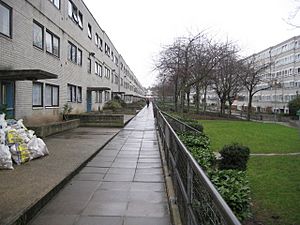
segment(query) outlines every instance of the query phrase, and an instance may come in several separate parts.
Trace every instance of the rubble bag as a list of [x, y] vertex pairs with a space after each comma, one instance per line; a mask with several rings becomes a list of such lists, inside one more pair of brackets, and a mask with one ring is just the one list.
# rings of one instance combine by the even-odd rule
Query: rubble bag
[[0, 145], [0, 169], [13, 169], [11, 154], [9, 150], [9, 147], [7, 145], [1, 144]]
[[2, 129], [0, 129], [0, 144], [5, 144], [6, 142], [6, 135], [4, 130]]
[[7, 131], [7, 141], [9, 145], [11, 144], [20, 143], [24, 142], [23, 138], [18, 134], [17, 130], [13, 129], [11, 129]]
[[23, 143], [19, 144], [18, 142], [10, 147], [10, 153], [11, 151], [13, 161], [18, 165], [22, 164], [30, 160], [31, 160], [30, 152], [29, 152], [27, 144]]
[[48, 148], [47, 147], [43, 140], [39, 138], [35, 137], [34, 137], [29, 141], [28, 145], [28, 149], [30, 153], [32, 159], [33, 159], [45, 156], [49, 154]]

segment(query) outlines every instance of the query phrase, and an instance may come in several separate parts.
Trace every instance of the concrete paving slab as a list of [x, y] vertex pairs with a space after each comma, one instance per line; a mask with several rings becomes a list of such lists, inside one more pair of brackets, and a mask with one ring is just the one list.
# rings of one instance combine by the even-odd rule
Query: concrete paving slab
[[[48, 203], [46, 207], [31, 221], [31, 224], [41, 224], [40, 221], [46, 218], [55, 217], [59, 216], [63, 219], [70, 220], [72, 225], [95, 225], [93, 224], [114, 225], [145, 225], [149, 224], [154, 225], [170, 225], [170, 217], [166, 192], [165, 187], [165, 181], [163, 176], [159, 150], [157, 143], [152, 106], [145, 108], [123, 129], [119, 132], [117, 136], [96, 155], [79, 174], [74, 177], [71, 181], [72, 185], [68, 185], [62, 190], [58, 196]], [[92, 187], [88, 189], [89, 191], [80, 193], [80, 188], [84, 188], [84, 182], [88, 182]], [[47, 225], [47, 220], [43, 221]], [[71, 220], [75, 217], [75, 221]], [[63, 209], [67, 207], [70, 209]]]
[[[34, 160], [19, 166], [15, 166], [15, 169], [11, 171], [0, 170], [0, 224], [3, 225], [11, 224], [22, 216], [29, 208], [28, 217], [31, 213], [35, 213], [35, 208], [31, 208], [36, 204], [39, 205], [44, 203], [48, 197], [52, 196], [52, 194], [62, 187], [58, 186], [68, 177], [73, 175], [80, 166], [94, 154], [121, 129], [101, 128], [93, 128], [81, 127], [76, 129], [48, 137], [44, 139], [51, 154], [43, 158]], [[74, 219], [73, 215], [69, 217], [63, 217], [64, 224], [68, 224]], [[49, 220], [49, 224], [61, 224], [54, 221]]]

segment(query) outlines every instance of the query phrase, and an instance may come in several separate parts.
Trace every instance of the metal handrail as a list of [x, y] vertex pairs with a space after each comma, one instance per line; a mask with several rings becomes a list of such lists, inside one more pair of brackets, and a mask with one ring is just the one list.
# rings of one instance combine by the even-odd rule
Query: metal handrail
[[[239, 221], [204, 172], [197, 162], [178, 137], [176, 133], [168, 121], [164, 116], [171, 116], [161, 112], [156, 105], [153, 106], [154, 114], [156, 118], [156, 121], [163, 147], [165, 153], [169, 171], [172, 178], [178, 205], [183, 224], [188, 225], [194, 225], [203, 224], [212, 225], [216, 224], [221, 225], [241, 225]], [[185, 124], [173, 117], [172, 120], [174, 120], [182, 126], [186, 126]], [[198, 131], [188, 125], [185, 129], [192, 130], [198, 133]]]

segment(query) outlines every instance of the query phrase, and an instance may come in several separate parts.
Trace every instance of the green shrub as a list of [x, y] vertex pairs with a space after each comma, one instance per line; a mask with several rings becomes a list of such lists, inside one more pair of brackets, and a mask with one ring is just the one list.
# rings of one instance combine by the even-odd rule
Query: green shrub
[[208, 137], [202, 133], [200, 134], [196, 134], [188, 132], [183, 132], [185, 133], [178, 133], [179, 137], [184, 144], [190, 152], [199, 165], [206, 171], [210, 169], [214, 163], [215, 159], [213, 152], [210, 149], [210, 141]]
[[201, 132], [203, 132], [203, 127], [201, 123], [195, 120], [191, 121], [185, 121], [186, 124], [192, 127]]
[[291, 100], [288, 104], [289, 110], [289, 114], [292, 116], [296, 116], [296, 113], [299, 109], [300, 111], [300, 96], [297, 96], [295, 99]]
[[245, 171], [231, 170], [216, 170], [214, 171], [210, 171], [209, 175], [210, 179], [214, 185], [225, 201], [229, 206], [238, 218], [238, 219], [242, 221], [247, 218], [251, 216], [250, 205], [251, 200], [250, 195], [250, 189], [248, 180]]
[[106, 102], [103, 108], [104, 109], [113, 110], [111, 111], [116, 111], [117, 109], [121, 109], [122, 107], [119, 101], [115, 100], [111, 100], [111, 101]]
[[221, 151], [220, 152], [222, 158], [220, 162], [220, 169], [229, 169], [246, 170], [247, 166], [247, 162], [249, 158], [250, 152], [249, 148], [245, 146], [240, 145], [236, 143], [229, 145], [225, 145]]

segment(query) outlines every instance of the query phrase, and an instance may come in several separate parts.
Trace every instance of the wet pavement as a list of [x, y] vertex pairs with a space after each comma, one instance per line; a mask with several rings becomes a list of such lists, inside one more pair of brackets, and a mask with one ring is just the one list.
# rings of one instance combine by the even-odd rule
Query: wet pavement
[[161, 161], [155, 127], [152, 107], [150, 104], [149, 108], [145, 108], [123, 129], [69, 182], [40, 212], [30, 223], [32, 225], [143, 225], [170, 225], [170, 218]]

